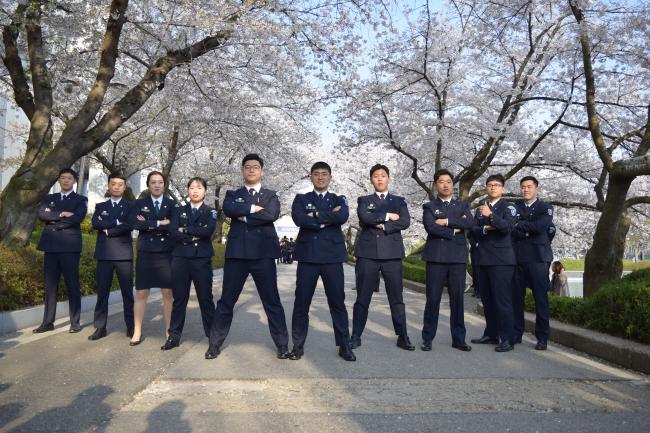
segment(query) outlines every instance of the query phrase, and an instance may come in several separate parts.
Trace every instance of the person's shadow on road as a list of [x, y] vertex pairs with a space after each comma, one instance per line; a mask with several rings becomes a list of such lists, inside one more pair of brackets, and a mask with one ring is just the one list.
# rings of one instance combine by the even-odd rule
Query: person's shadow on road
[[32, 433], [62, 431], [69, 433], [80, 433], [98, 425], [98, 420], [107, 420], [111, 412], [111, 407], [103, 401], [115, 391], [110, 387], [102, 385], [98, 385], [89, 388], [78, 395], [68, 405], [56, 407], [33, 415], [30, 419], [11, 429], [8, 433]]

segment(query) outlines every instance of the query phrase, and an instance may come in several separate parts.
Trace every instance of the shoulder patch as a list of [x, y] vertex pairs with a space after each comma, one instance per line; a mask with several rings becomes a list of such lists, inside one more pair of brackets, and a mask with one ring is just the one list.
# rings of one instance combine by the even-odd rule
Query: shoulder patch
[[515, 207], [511, 205], [510, 204], [507, 208], [509, 209], [512, 216], [515, 217], [517, 215], [517, 211]]
[[280, 197], [280, 193], [279, 192], [275, 192], [276, 197], [280, 198], [278, 197]]
[[344, 202], [346, 206], [349, 206], [348, 201], [345, 195], [340, 195], [339, 198]]
[[212, 209], [211, 214], [212, 219], [217, 220], [217, 211]]
[[179, 208], [179, 204], [177, 203], [175, 203], [174, 207], [177, 208]]
[[547, 211], [548, 215], [551, 216], [553, 215], [553, 210], [552, 208], [548, 208]]

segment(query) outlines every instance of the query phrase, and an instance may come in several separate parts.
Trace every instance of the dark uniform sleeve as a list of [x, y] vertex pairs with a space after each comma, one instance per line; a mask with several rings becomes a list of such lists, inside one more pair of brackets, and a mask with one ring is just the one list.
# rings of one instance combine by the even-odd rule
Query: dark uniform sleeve
[[73, 226], [78, 225], [82, 222], [87, 213], [87, 198], [83, 196], [79, 196], [77, 202], [74, 212], [72, 216], [60, 219], [56, 224], [56, 229], [61, 229], [68, 228]]
[[300, 193], [294, 199], [292, 206], [292, 218], [297, 227], [306, 228], [317, 230], [320, 228], [320, 224], [318, 223], [317, 219], [313, 217], [306, 212], [305, 207], [302, 202]]
[[407, 206], [405, 200], [402, 199], [399, 210], [398, 209], [399, 220], [395, 221], [388, 221], [384, 222], [384, 230], [386, 234], [390, 234], [398, 232], [407, 229], [410, 225], [410, 217]]
[[508, 204], [505, 210], [499, 215], [494, 212], [490, 215], [490, 225], [498, 231], [503, 233], [507, 233], [511, 232], [516, 222], [516, 209], [513, 204]]
[[177, 241], [182, 242], [189, 242], [192, 240], [192, 236], [181, 232], [177, 230], [180, 226], [180, 214], [183, 208], [179, 207], [173, 209], [169, 230], [169, 234], [171, 238]]
[[535, 219], [532, 221], [525, 221], [527, 220], [518, 221], [516, 225], [517, 230], [527, 233], [536, 235], [542, 233], [548, 233], [548, 230], [551, 225], [553, 221], [553, 207], [550, 205], [546, 205], [541, 214], [535, 215]]
[[39, 219], [45, 222], [54, 222], [60, 220], [59, 213], [52, 210], [48, 211], [44, 210], [50, 207], [49, 202], [50, 196], [46, 196], [39, 206], [38, 208], [37, 215]]
[[239, 203], [235, 202], [235, 191], [228, 190], [224, 199], [223, 206], [223, 211], [226, 216], [230, 218], [236, 218], [250, 215], [251, 204], [245, 203]]
[[[274, 195], [263, 205], [264, 209], [258, 212], [254, 213], [250, 213], [246, 215], [246, 221], [247, 225], [252, 226], [267, 224], [275, 221], [279, 218], [280, 210], [280, 203], [279, 198], [276, 194], [272, 194]], [[250, 204], [249, 206], [249, 213], [250, 211]]]
[[207, 221], [203, 221], [201, 222], [197, 221], [197, 225], [192, 225], [187, 227], [186, 233], [194, 237], [206, 239], [211, 237], [216, 227], [216, 211], [211, 210]]
[[475, 223], [468, 205], [465, 202], [461, 205], [464, 207], [463, 211], [463, 215], [459, 218], [452, 217], [448, 217], [448, 227], [451, 227], [453, 229], [462, 229], [460, 230], [470, 229], [474, 227]]
[[131, 224], [132, 228], [141, 231], [154, 231], [157, 227], [157, 220], [152, 220], [138, 221], [137, 217], [140, 213], [141, 207], [135, 205], [131, 208], [128, 219], [130, 224]]
[[436, 218], [434, 217], [433, 212], [430, 205], [426, 204], [423, 207], [423, 222], [426, 232], [430, 235], [440, 238], [449, 239], [453, 239], [453, 228], [442, 226], [435, 223]]
[[363, 197], [359, 197], [357, 204], [357, 212], [359, 220], [364, 224], [372, 226], [385, 223], [386, 216], [386, 212], [377, 213], [370, 210], [364, 205], [363, 201]]
[[349, 207], [345, 196], [338, 196], [336, 204], [334, 207], [340, 206], [340, 210], [336, 211], [318, 211], [318, 221], [320, 224], [331, 225], [342, 225], [348, 220], [349, 216]]

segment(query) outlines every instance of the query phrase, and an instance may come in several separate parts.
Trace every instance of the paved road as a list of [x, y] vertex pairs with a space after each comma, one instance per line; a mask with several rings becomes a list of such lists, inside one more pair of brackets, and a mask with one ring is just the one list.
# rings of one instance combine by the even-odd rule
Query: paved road
[[[154, 300], [149, 307], [144, 341], [139, 347], [129, 348], [119, 313], [110, 317], [108, 337], [97, 342], [86, 341], [93, 328], [88, 326], [78, 335], [67, 334], [65, 324], [60, 325], [61, 332], [35, 337], [26, 332], [0, 339], [0, 432], [162, 432], [178, 433], [201, 432], [371, 432], [478, 431], [485, 432], [650, 432], [650, 381], [644, 376], [616, 368], [553, 344], [545, 353], [533, 351], [533, 340], [527, 338], [513, 353], [497, 354], [490, 347], [476, 346], [469, 354], [452, 349], [448, 323], [448, 305], [443, 305], [442, 321], [432, 352], [407, 352], [397, 348], [384, 291], [374, 298], [362, 346], [355, 351], [358, 361], [350, 364], [337, 357], [326, 300], [321, 289], [314, 298], [305, 356], [301, 361], [276, 360], [262, 307], [251, 284], [240, 299], [231, 332], [220, 358], [210, 361], [203, 360], [205, 347], [196, 300], [192, 300], [182, 346], [169, 352], [160, 352], [163, 336], [160, 300]], [[411, 339], [417, 343], [425, 296], [410, 291], [405, 294]], [[281, 265], [278, 277], [289, 323], [296, 265]], [[482, 333], [482, 318], [467, 313], [469, 338]], [[346, 267], [346, 287], [353, 287], [353, 268]], [[215, 277], [215, 297], [220, 293], [221, 276]], [[347, 306], [352, 311], [354, 291], [348, 291]]]

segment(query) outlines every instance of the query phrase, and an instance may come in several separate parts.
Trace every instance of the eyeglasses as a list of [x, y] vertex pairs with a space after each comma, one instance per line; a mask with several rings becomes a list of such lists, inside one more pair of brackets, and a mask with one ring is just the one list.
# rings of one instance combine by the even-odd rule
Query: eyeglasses
[[489, 183], [491, 184], [487, 184], [486, 187], [492, 189], [498, 188], [504, 186], [499, 183]]
[[247, 165], [242, 168], [247, 171], [256, 171], [261, 170], [261, 166], [257, 165], [253, 166]]

